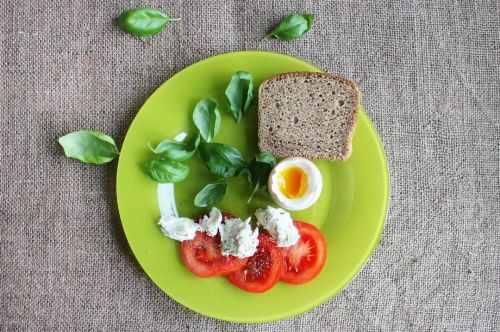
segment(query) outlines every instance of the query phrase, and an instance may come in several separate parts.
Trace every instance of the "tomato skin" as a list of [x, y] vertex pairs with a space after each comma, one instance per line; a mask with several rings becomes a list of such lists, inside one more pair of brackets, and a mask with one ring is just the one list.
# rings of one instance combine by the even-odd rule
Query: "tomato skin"
[[281, 279], [284, 282], [292, 284], [302, 284], [314, 280], [321, 271], [326, 261], [327, 253], [326, 242], [320, 230], [311, 224], [299, 221], [293, 221], [299, 232], [300, 238], [295, 245], [287, 248], [282, 248], [284, 257], [285, 269]]
[[272, 288], [277, 283], [284, 271], [284, 263], [283, 254], [281, 248], [277, 247], [276, 243], [268, 234], [259, 234], [259, 244], [257, 248], [257, 252], [250, 258], [242, 268], [235, 272], [226, 275], [226, 279], [234, 285], [248, 292], [255, 293], [262, 293]]
[[[236, 216], [230, 213], [226, 212], [221, 212], [222, 216], [222, 220], [236, 218]], [[200, 218], [202, 217], [198, 217], [197, 220]]]
[[[221, 252], [220, 243], [220, 236], [218, 233], [215, 237], [210, 236], [204, 232], [197, 232], [195, 238], [181, 243], [181, 257], [187, 269], [197, 276], [204, 278], [231, 273], [240, 269], [246, 264], [248, 258], [239, 258], [235, 256], [223, 256]], [[223, 220], [227, 218], [234, 218], [234, 216], [228, 213], [222, 213]], [[195, 220], [199, 221], [200, 217]]]

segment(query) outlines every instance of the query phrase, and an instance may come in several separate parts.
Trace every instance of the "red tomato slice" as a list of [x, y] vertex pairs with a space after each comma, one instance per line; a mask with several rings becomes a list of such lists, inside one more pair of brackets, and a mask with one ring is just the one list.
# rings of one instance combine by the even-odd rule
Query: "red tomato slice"
[[293, 284], [301, 284], [312, 280], [320, 273], [325, 263], [327, 255], [326, 243], [324, 238], [319, 229], [312, 225], [304, 222], [294, 221], [295, 226], [299, 229], [300, 238], [296, 244], [288, 248], [282, 248], [285, 262], [285, 271], [281, 277], [282, 281]]
[[204, 278], [231, 273], [240, 269], [245, 265], [247, 259], [242, 259], [235, 256], [223, 256], [220, 247], [220, 237], [218, 234], [213, 237], [203, 232], [198, 232], [193, 240], [183, 241], [181, 244], [181, 256], [186, 267], [194, 274]]
[[284, 270], [284, 265], [283, 254], [280, 248], [277, 247], [276, 244], [268, 234], [259, 234], [259, 244], [256, 253], [248, 259], [247, 263], [240, 269], [233, 273], [226, 275], [226, 278], [234, 285], [246, 291], [254, 293], [262, 293], [272, 288], [278, 281]]
[[[223, 256], [221, 252], [220, 243], [220, 236], [218, 233], [215, 237], [210, 236], [204, 232], [198, 232], [194, 239], [181, 242], [181, 257], [186, 267], [194, 274], [204, 278], [231, 273], [240, 269], [245, 265], [247, 258], [242, 259], [235, 256]], [[227, 213], [223, 213], [223, 219], [228, 218], [233, 218], [234, 216]]]

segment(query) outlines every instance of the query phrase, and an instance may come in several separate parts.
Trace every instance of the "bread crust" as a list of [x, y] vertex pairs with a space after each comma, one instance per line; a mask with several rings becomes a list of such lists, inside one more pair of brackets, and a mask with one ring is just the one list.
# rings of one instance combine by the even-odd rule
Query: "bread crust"
[[[353, 116], [348, 124], [349, 130], [349, 135], [345, 144], [343, 154], [340, 156], [333, 156], [326, 152], [324, 153], [312, 153], [304, 150], [299, 156], [311, 159], [322, 159], [344, 161], [350, 157], [352, 153], [352, 141], [359, 115], [361, 104], [361, 93], [353, 81], [330, 73], [310, 72], [290, 72], [286, 73], [283, 73], [268, 79], [261, 84], [259, 88], [259, 96], [261, 96], [265, 88], [274, 82], [275, 82], [285, 79], [297, 77], [306, 78], [326, 78], [336, 80], [350, 86], [355, 91], [353, 103], [354, 107]], [[260, 150], [273, 153], [279, 157], [290, 157], [291, 155], [284, 153], [268, 145], [268, 142], [263, 138], [267, 137], [265, 132], [265, 128], [262, 124], [262, 119], [263, 99], [259, 97], [258, 106], [258, 135], [259, 141], [258, 143]]]

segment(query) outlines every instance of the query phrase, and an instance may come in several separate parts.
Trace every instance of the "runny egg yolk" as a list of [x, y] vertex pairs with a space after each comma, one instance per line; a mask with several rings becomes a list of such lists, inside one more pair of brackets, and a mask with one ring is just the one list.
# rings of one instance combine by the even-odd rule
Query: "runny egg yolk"
[[287, 197], [294, 199], [299, 198], [303, 196], [307, 188], [307, 174], [300, 168], [295, 166], [291, 166], [281, 171], [278, 176], [278, 183], [280, 191]]

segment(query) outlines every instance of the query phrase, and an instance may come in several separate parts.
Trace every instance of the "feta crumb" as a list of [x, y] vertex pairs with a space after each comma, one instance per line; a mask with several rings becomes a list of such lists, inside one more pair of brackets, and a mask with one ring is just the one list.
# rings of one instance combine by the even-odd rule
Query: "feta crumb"
[[180, 241], [191, 240], [195, 237], [197, 231], [201, 231], [201, 226], [194, 222], [192, 219], [172, 216], [162, 216], [158, 223], [160, 226], [163, 233], [168, 237], [172, 239]]
[[200, 221], [200, 225], [203, 231], [204, 231], [210, 236], [215, 236], [222, 221], [222, 214], [220, 210], [213, 206], [209, 214], [210, 215], [205, 215]]
[[226, 256], [233, 255], [242, 258], [252, 256], [256, 251], [258, 244], [258, 229], [256, 228], [253, 232], [249, 223], [251, 219], [251, 217], [244, 221], [238, 218], [227, 218], [219, 227], [221, 238], [222, 255]]
[[278, 242], [278, 247], [289, 247], [295, 244], [300, 237], [297, 228], [294, 226], [293, 221], [289, 213], [280, 208], [274, 208], [268, 205], [267, 209], [257, 209], [255, 213], [257, 220], [257, 224], [261, 226], [268, 231], [271, 236]]

